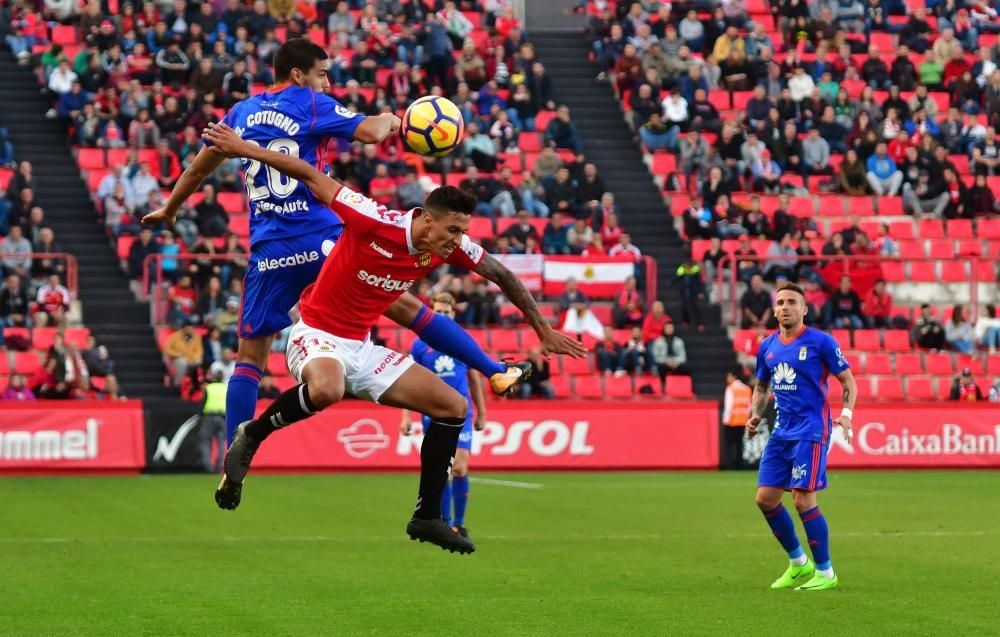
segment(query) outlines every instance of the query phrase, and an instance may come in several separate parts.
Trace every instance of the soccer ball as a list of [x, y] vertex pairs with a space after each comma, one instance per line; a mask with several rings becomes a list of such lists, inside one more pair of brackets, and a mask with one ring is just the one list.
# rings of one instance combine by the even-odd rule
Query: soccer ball
[[463, 140], [464, 124], [459, 108], [447, 98], [436, 96], [427, 96], [416, 100], [408, 107], [402, 119], [401, 134], [407, 147], [413, 152], [427, 156], [441, 157], [453, 151]]

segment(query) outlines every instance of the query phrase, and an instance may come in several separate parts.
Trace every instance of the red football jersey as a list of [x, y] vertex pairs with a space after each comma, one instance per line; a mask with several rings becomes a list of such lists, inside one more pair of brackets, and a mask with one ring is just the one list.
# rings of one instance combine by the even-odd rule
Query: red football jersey
[[420, 208], [405, 212], [387, 209], [369, 198], [341, 185], [329, 207], [343, 220], [346, 230], [326, 260], [316, 281], [304, 290], [300, 302], [301, 319], [309, 326], [343, 338], [364, 340], [385, 310], [404, 292], [430, 272], [446, 262], [472, 271], [484, 257], [484, 250], [464, 235], [460, 244], [445, 260], [430, 252], [423, 252], [414, 248], [411, 237], [411, 224], [414, 214], [420, 214]]

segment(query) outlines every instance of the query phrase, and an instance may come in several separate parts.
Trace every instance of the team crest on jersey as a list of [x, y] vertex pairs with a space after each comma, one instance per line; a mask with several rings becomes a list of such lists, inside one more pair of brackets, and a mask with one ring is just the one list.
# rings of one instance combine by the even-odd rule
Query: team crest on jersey
[[426, 267], [430, 266], [432, 259], [432, 255], [428, 252], [422, 252], [418, 257], [418, 263], [420, 267]]
[[800, 347], [799, 353], [798, 356], [798, 360], [803, 361], [807, 360], [807, 348], [803, 346], [804, 347]]
[[792, 470], [792, 478], [797, 481], [805, 478], [806, 474], [806, 467], [805, 463], [800, 465], [793, 465]]

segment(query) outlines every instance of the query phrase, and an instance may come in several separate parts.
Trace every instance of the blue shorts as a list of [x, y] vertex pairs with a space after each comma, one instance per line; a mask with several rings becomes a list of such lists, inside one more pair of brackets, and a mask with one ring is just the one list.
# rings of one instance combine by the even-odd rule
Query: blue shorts
[[[460, 433], [457, 445], [457, 449], [471, 450], [471, 446], [473, 433], [472, 414], [472, 408], [470, 404], [469, 413], [467, 416], [466, 421]], [[423, 426], [425, 430], [431, 425], [431, 421], [429, 417], [425, 415], [422, 418]]]
[[807, 440], [783, 440], [772, 437], [768, 442], [759, 463], [758, 486], [778, 487], [787, 490], [795, 489], [809, 491], [817, 491], [825, 489], [827, 485], [826, 468], [828, 447], [820, 443]]
[[284, 239], [264, 240], [252, 246], [247, 272], [244, 278], [244, 287], [240, 313], [239, 336], [244, 339], [266, 337], [277, 333], [292, 324], [288, 313], [298, 302], [303, 290], [317, 279], [323, 263], [343, 231], [343, 226], [334, 226], [320, 233], [303, 235]]

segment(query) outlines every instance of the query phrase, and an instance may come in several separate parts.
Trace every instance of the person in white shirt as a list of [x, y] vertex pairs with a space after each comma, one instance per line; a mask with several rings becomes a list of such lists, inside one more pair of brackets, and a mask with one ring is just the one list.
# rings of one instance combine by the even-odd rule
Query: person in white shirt
[[49, 77], [48, 85], [48, 89], [60, 96], [70, 92], [73, 84], [78, 78], [77, 74], [72, 70], [68, 59], [62, 57], [56, 69], [53, 70]]
[[664, 112], [664, 117], [667, 122], [671, 124], [675, 124], [683, 128], [689, 118], [688, 103], [686, 99], [682, 97], [679, 88], [674, 87], [669, 96], [662, 100], [661, 104]]
[[975, 341], [985, 347], [989, 347], [989, 355], [995, 355], [1000, 347], [1000, 318], [997, 317], [996, 307], [993, 305], [986, 305], [985, 310], [978, 319], [975, 326]]
[[140, 164], [139, 172], [132, 178], [131, 182], [135, 200], [144, 202], [149, 199], [149, 194], [154, 191], [159, 191], [159, 184], [157, 180], [150, 172], [150, 167], [148, 162], [143, 161]]
[[806, 73], [803, 67], [797, 66], [792, 77], [788, 81], [788, 87], [790, 91], [792, 99], [796, 102], [800, 102], [810, 96], [815, 86], [813, 79], [810, 75]]
[[639, 262], [641, 259], [641, 252], [638, 247], [631, 243], [631, 239], [629, 233], [624, 233], [619, 236], [619, 242], [608, 250], [608, 256], [618, 256], [627, 254], [632, 256], [634, 261]]
[[113, 195], [116, 185], [121, 185], [124, 192], [124, 198], [128, 205], [133, 206], [136, 204], [135, 193], [131, 182], [124, 174], [124, 166], [121, 164], [112, 165], [112, 172], [103, 177], [98, 187], [96, 195], [98, 200], [103, 201], [108, 197]]

